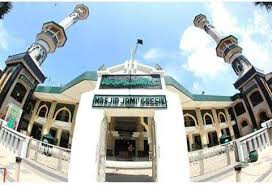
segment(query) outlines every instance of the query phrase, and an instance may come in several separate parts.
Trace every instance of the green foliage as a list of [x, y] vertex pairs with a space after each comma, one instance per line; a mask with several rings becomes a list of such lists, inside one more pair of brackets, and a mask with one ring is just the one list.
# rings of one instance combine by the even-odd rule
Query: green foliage
[[12, 3], [10, 2], [0, 2], [0, 19], [3, 19], [5, 14], [7, 14], [12, 8]]

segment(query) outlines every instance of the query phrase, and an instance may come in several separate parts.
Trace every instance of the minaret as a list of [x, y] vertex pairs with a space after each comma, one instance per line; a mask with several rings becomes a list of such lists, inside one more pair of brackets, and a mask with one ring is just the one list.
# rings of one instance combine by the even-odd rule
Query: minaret
[[221, 37], [216, 31], [214, 27], [210, 24], [205, 15], [201, 14], [200, 14], [195, 17], [194, 21], [194, 25], [197, 27], [202, 29], [214, 39], [217, 44], [216, 51], [217, 56], [223, 58], [225, 62], [231, 64], [236, 74], [240, 77], [244, 75], [252, 66], [248, 60], [242, 55], [242, 48], [238, 46], [238, 40], [232, 35], [230, 35], [226, 37]]
[[239, 77], [234, 84], [234, 87], [240, 91], [240, 94], [246, 106], [251, 120], [254, 128], [260, 128], [259, 116], [258, 113], [264, 110], [268, 113], [270, 112], [272, 115], [272, 90], [269, 86], [265, 78], [265, 74], [260, 70], [256, 69], [242, 54], [242, 48], [238, 46], [238, 40], [234, 36], [230, 35], [226, 37], [221, 37], [216, 31], [214, 27], [210, 24], [205, 15], [199, 13], [194, 19], [194, 25], [202, 29], [214, 39], [217, 44], [216, 50], [217, 56], [223, 58], [226, 63], [231, 64], [235, 72]]
[[65, 31], [69, 28], [79, 20], [83, 20], [87, 18], [89, 14], [88, 6], [87, 8], [84, 4], [80, 4], [75, 7], [75, 8], [73, 12], [67, 17], [62, 20], [59, 24], [54, 22], [55, 21], [48, 22], [44, 24], [43, 25], [41, 32], [37, 34], [36, 38], [36, 42], [32, 44], [30, 48], [27, 51], [33, 60], [39, 65], [43, 63], [46, 58], [48, 53], [54, 53], [57, 47], [63, 47], [67, 39]]
[[[63, 19], [60, 23], [56, 23], [52, 21], [44, 24], [43, 25], [41, 32], [36, 35], [36, 40], [26, 52], [15, 55], [9, 56], [5, 63], [7, 64], [0, 77], [0, 114], [3, 118], [10, 106], [16, 106], [21, 109], [25, 109], [37, 85], [44, 82], [46, 78], [41, 70], [40, 66], [44, 61], [49, 53], [55, 53], [56, 48], [64, 46], [67, 39], [65, 31], [75, 23], [79, 20], [83, 20], [87, 18], [89, 14], [89, 9], [84, 5], [80, 4], [75, 7], [73, 12], [67, 17]], [[15, 129], [18, 127], [14, 127]]]

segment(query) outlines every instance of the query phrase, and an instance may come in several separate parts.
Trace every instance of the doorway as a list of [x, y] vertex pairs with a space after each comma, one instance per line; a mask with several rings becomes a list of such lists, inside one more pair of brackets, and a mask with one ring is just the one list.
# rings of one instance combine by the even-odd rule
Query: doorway
[[197, 135], [193, 135], [194, 141], [193, 146], [192, 144], [192, 149], [193, 151], [196, 150], [202, 149], [202, 146], [201, 137], [198, 133]]
[[[149, 131], [155, 133], [154, 127], [149, 128], [150, 125], [154, 125], [154, 120], [152, 123], [150, 117], [148, 117], [148, 121], [142, 117], [110, 117], [108, 121], [107, 131], [106, 146], [106, 150], [109, 154], [112, 149], [113, 156], [107, 156], [106, 160], [106, 182], [120, 182], [120, 179], [127, 179], [123, 182], [152, 182], [156, 175], [156, 157], [154, 154], [156, 152], [156, 148], [154, 146], [153, 140], [155, 139], [155, 135], [150, 135]], [[143, 122], [147, 123], [144, 128]], [[155, 150], [155, 152], [151, 150]]]
[[212, 147], [218, 145], [219, 144], [218, 137], [216, 131], [212, 131], [214, 132], [209, 132], [208, 135], [209, 142], [208, 147]]
[[116, 139], [115, 142], [115, 155], [117, 158], [117, 160], [129, 160], [127, 161], [133, 160], [133, 159], [135, 156], [135, 150], [133, 150], [130, 153], [129, 148], [131, 146], [135, 149], [135, 140], [133, 140], [130, 138], [124, 138], [120, 139]]
[[33, 125], [30, 136], [31, 136], [36, 139], [39, 140], [40, 140], [42, 136], [41, 137], [42, 125], [35, 122]]

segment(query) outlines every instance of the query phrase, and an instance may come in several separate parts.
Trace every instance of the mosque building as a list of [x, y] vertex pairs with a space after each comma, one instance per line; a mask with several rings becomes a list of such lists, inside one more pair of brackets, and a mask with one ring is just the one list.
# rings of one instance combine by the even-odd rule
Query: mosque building
[[[206, 31], [217, 43], [216, 52], [218, 56], [224, 58], [225, 62], [231, 65], [238, 77], [233, 86], [241, 92], [232, 96], [216, 95], [193, 94], [171, 76], [165, 75], [165, 71], [158, 65], [154, 66], [147, 66], [136, 60], [128, 60], [118, 65], [109, 67], [103, 66], [96, 71], [88, 71], [72, 79], [66, 84], [59, 87], [39, 85], [44, 82], [45, 78], [40, 67], [48, 53], [53, 53], [58, 47], [62, 47], [66, 41], [65, 31], [73, 24], [88, 17], [88, 8], [83, 5], [78, 5], [72, 14], [59, 23], [49, 22], [44, 24], [41, 32], [37, 35], [35, 43], [30, 47], [26, 53], [10, 56], [6, 62], [6, 67], [1, 74], [0, 83], [0, 106], [3, 116], [7, 107], [11, 102], [23, 110], [19, 125], [14, 129], [40, 140], [47, 134], [54, 138], [54, 144], [61, 147], [71, 148], [79, 107], [81, 103], [81, 95], [91, 91], [95, 93], [91, 103], [89, 102], [91, 108], [105, 111], [109, 115], [114, 115], [108, 119], [109, 125], [107, 129], [106, 150], [108, 156], [117, 156], [126, 158], [126, 152], [128, 145], [132, 145], [135, 149], [134, 155], [140, 157], [148, 157], [152, 149], [150, 131], [153, 119], [157, 113], [152, 114], [152, 110], [162, 110], [177, 106], [181, 110], [174, 113], [183, 117], [184, 122], [180, 121], [186, 132], [188, 152], [218, 145], [223, 135], [228, 135], [232, 140], [248, 134], [261, 127], [261, 123], [272, 118], [272, 73], [266, 74], [252, 65], [242, 54], [242, 48], [238, 46], [238, 40], [233, 36], [221, 37], [202, 13], [194, 18], [194, 25]], [[172, 95], [178, 98], [177, 102], [170, 101]], [[86, 124], [95, 124], [90, 120], [86, 120]], [[170, 128], [164, 132], [171, 132], [174, 128]], [[176, 118], [172, 117], [169, 121]]]

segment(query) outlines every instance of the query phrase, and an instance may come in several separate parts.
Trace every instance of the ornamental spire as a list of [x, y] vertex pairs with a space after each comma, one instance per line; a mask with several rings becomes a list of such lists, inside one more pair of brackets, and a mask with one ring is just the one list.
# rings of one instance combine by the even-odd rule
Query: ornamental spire
[[79, 20], [83, 20], [87, 18], [89, 15], [89, 11], [88, 7], [82, 4], [78, 4], [75, 8], [73, 12], [59, 23], [52, 21], [43, 24], [43, 26], [41, 32], [36, 35], [36, 40], [27, 51], [31, 57], [36, 63], [37, 65], [41, 65], [44, 61], [46, 58], [48, 53], [54, 53], [56, 49], [56, 48], [64, 46], [65, 43], [67, 39], [65, 31]]
[[217, 44], [216, 51], [217, 56], [223, 58], [225, 62], [231, 64], [236, 74], [240, 77], [244, 75], [252, 66], [250, 62], [242, 55], [242, 49], [238, 44], [238, 39], [232, 35], [230, 35], [226, 37], [221, 37], [217, 32], [214, 27], [210, 24], [205, 15], [201, 14], [198, 14], [194, 19], [194, 25], [199, 28], [202, 29], [214, 39]]

